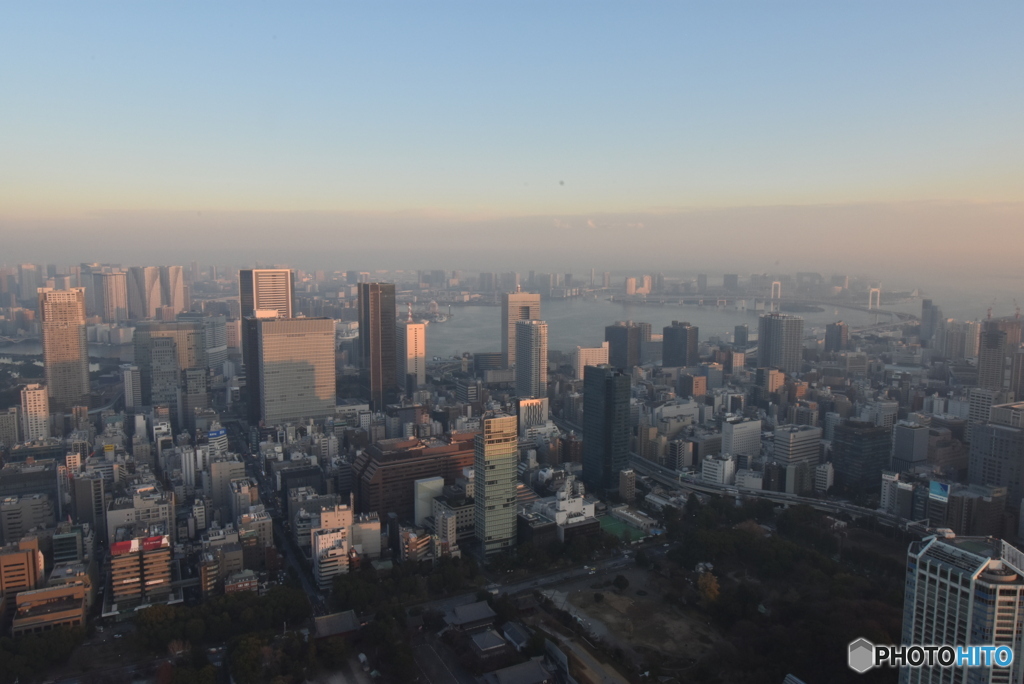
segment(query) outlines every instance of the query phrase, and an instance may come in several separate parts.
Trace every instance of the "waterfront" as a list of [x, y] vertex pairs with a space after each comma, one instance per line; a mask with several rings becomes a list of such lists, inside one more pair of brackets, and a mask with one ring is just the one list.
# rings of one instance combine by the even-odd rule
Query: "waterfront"
[[[716, 336], [731, 343], [734, 326], [747, 324], [752, 334], [756, 336], [759, 312], [751, 310], [744, 311], [731, 307], [663, 305], [643, 305], [612, 302], [606, 300], [562, 299], [549, 299], [542, 302], [541, 317], [549, 326], [548, 349], [568, 352], [576, 346], [598, 346], [604, 341], [604, 327], [620, 320], [632, 320], [650, 323], [655, 334], [674, 320], [687, 321], [699, 328], [701, 341]], [[466, 352], [500, 351], [500, 306], [461, 306], [452, 308], [453, 315], [447, 322], [429, 325], [427, 335], [427, 357], [439, 356], [446, 358]], [[805, 330], [823, 327], [828, 324], [842, 319], [852, 327], [868, 326], [875, 322], [875, 315], [862, 311], [823, 306], [821, 311], [798, 313], [805, 321]], [[917, 313], [920, 309], [920, 300], [909, 300], [891, 309]], [[889, 322], [890, 316], [878, 316], [878, 322]]]

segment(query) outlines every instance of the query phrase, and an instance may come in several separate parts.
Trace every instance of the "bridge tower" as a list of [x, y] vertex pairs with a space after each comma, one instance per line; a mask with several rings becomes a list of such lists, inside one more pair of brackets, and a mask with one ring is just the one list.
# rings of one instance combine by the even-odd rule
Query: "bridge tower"
[[773, 281], [771, 288], [771, 297], [770, 312], [777, 312], [780, 310], [781, 290], [781, 281]]
[[880, 288], [871, 288], [869, 291], [869, 296], [868, 309], [879, 309], [880, 307], [881, 292]]

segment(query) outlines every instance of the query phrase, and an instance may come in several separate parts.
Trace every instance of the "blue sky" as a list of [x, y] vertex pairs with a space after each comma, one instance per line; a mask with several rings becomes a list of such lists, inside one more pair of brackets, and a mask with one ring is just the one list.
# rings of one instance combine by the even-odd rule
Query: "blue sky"
[[[936, 203], [1009, 206], [1018, 218], [1024, 195], [1024, 3], [1018, 2], [766, 2], [189, 3], [5, 3], [0, 9], [0, 229], [33, 226], [74, 234], [100, 215], [110, 227], [164, 220], [178, 212], [214, 212], [228, 228], [245, 229], [246, 216], [317, 212], [369, 221], [386, 220], [397, 231], [429, 239], [437, 222], [470, 225], [519, 217], [584, 226], [596, 216], [621, 215], [625, 226], [647, 215], [735, 208]], [[908, 230], [926, 230], [924, 218], [907, 222]]]

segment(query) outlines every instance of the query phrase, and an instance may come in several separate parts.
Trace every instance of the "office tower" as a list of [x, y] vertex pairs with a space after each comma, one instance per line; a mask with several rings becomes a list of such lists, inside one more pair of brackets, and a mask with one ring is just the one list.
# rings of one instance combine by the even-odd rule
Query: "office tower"
[[29, 537], [0, 549], [0, 598], [5, 606], [13, 606], [18, 593], [32, 590], [42, 585], [45, 578], [44, 559], [37, 537]]
[[43, 279], [36, 264], [19, 264], [18, 269], [19, 301], [28, 302], [32, 300], [38, 288], [42, 287]]
[[516, 363], [516, 322], [523, 320], [535, 320], [540, 318], [540, 294], [518, 292], [507, 292], [502, 294], [501, 325], [502, 352], [506, 368], [511, 367]]
[[758, 344], [758, 366], [778, 368], [789, 375], [800, 371], [802, 358], [803, 318], [779, 313], [771, 313], [760, 316]]
[[139, 411], [143, 407], [142, 397], [141, 374], [138, 366], [130, 364], [122, 364], [120, 367], [124, 391], [124, 408], [126, 412], [131, 413]]
[[180, 313], [188, 310], [189, 306], [187, 299], [183, 270], [182, 266], [160, 266], [162, 305], [170, 307], [174, 314]]
[[333, 415], [336, 405], [335, 348], [335, 325], [333, 320], [322, 318], [248, 318], [243, 321], [246, 329], [245, 357], [250, 415], [268, 426], [305, 419], [320, 419]]
[[196, 433], [195, 417], [197, 411], [206, 410], [210, 406], [206, 368], [192, 368], [183, 370], [181, 378], [182, 383], [181, 396], [182, 401], [181, 410], [182, 425], [192, 434]]
[[163, 302], [161, 286], [160, 269], [156, 267], [132, 267], [128, 269], [127, 280], [128, 314], [130, 320], [140, 320], [156, 317]]
[[1002, 390], [1003, 386], [1007, 339], [1007, 333], [994, 326], [985, 325], [981, 331], [978, 352], [978, 379], [977, 386], [983, 389], [998, 391]]
[[905, 421], [901, 421], [894, 426], [891, 467], [894, 472], [901, 473], [917, 466], [926, 465], [928, 453], [929, 430], [927, 426]]
[[931, 299], [922, 299], [922, 309], [919, 335], [922, 346], [933, 347], [933, 339], [939, 330], [941, 323], [943, 319], [941, 309], [937, 306], [933, 305]]
[[784, 466], [804, 464], [809, 466], [811, 470], [818, 465], [822, 432], [820, 428], [804, 425], [784, 425], [776, 428], [774, 432], [773, 450], [772, 458]]
[[239, 271], [239, 286], [240, 316], [243, 318], [251, 316], [258, 310], [275, 310], [279, 318], [292, 318], [294, 296], [292, 271], [288, 269], [244, 269]]
[[635, 486], [636, 476], [635, 471], [630, 469], [620, 471], [619, 476], [619, 496], [621, 500], [628, 504], [632, 504], [635, 498]]
[[745, 348], [749, 343], [749, 331], [748, 326], [744, 324], [745, 325], [738, 325], [734, 327], [734, 347]]
[[186, 423], [185, 406], [181, 399], [183, 374], [185, 370], [206, 368], [205, 338], [203, 324], [191, 322], [153, 322], [147, 321], [137, 324], [134, 336], [135, 363], [139, 369], [142, 405], [147, 406], [168, 406], [176, 429], [183, 429]]
[[761, 451], [761, 431], [762, 425], [760, 420], [743, 419], [738, 417], [724, 420], [722, 424], [722, 453], [737, 456], [741, 455], [751, 457], [759, 456]]
[[839, 321], [835, 323], [827, 324], [824, 341], [824, 351], [827, 353], [833, 353], [845, 350], [848, 344], [849, 327], [844, 321]]
[[625, 294], [628, 296], [635, 295], [637, 291], [637, 281], [635, 277], [626, 277], [624, 283]]
[[672, 321], [671, 325], [663, 328], [663, 344], [662, 363], [663, 367], [682, 367], [693, 366], [699, 364], [698, 347], [698, 328], [686, 322]]
[[739, 289], [739, 274], [723, 274], [723, 287], [728, 291], [735, 291]]
[[677, 388], [680, 397], [690, 397], [695, 398], [704, 397], [707, 393], [707, 377], [684, 373], [679, 376]]
[[1011, 360], [1011, 373], [1010, 377], [1009, 390], [1017, 400], [1024, 400], [1024, 347], [1020, 347], [1014, 353]]
[[54, 410], [67, 411], [70, 407], [89, 404], [89, 366], [85, 311], [85, 288], [73, 288], [69, 290], [54, 290], [43, 288], [38, 291], [44, 363], [48, 391]]
[[26, 442], [46, 439], [50, 437], [49, 425], [50, 421], [48, 392], [46, 386], [39, 384], [27, 384], [21, 391], [22, 436]]
[[227, 337], [227, 318], [222, 315], [208, 315], [197, 312], [186, 312], [177, 316], [177, 322], [197, 323], [203, 326], [204, 344], [207, 368], [218, 372], [222, 371], [224, 363], [227, 359], [228, 342]]
[[103, 272], [93, 274], [94, 293], [97, 312], [105, 323], [120, 323], [128, 320], [128, 301], [127, 274], [123, 272]]
[[832, 446], [832, 461], [835, 471], [835, 480], [837, 485], [849, 491], [869, 492], [878, 488], [882, 471], [889, 467], [892, 435], [891, 429], [868, 422], [850, 420], [834, 427]]
[[698, 274], [696, 279], [697, 289], [697, 293], [707, 293], [707, 282], [708, 276], [705, 274]]
[[943, 668], [939, 667], [900, 668], [899, 684], [920, 684], [1020, 682], [1024, 676], [1024, 663], [1019, 656], [1021, 649], [1020, 635], [1024, 627], [1024, 556], [1021, 551], [1002, 540], [990, 537], [963, 537], [947, 532], [912, 542], [908, 551], [902, 635], [902, 645], [940, 644], [953, 646], [980, 645], [1008, 646], [1016, 656], [1008, 668], [984, 667]]
[[516, 416], [501, 414], [485, 415], [482, 421], [482, 432], [475, 437], [474, 449], [475, 505], [475, 534], [480, 543], [482, 554], [490, 554], [515, 547], [516, 541], [517, 508], [518, 422]]
[[593, 492], [603, 492], [617, 487], [619, 471], [628, 467], [631, 434], [630, 399], [631, 377], [609, 365], [586, 367], [584, 371], [583, 464], [583, 480]]
[[398, 382], [403, 387], [415, 389], [423, 386], [426, 382], [426, 324], [413, 322], [410, 316], [409, 320], [398, 323], [397, 338]]
[[605, 328], [605, 340], [609, 345], [609, 366], [629, 371], [635, 366], [640, 365], [643, 330], [640, 325], [635, 324], [631, 321], [620, 321]]
[[602, 276], [602, 288], [606, 289], [610, 288], [611, 284], [611, 276], [610, 272], [604, 272]]
[[989, 421], [972, 425], [968, 466], [968, 481], [973, 484], [1008, 487], [1008, 502], [1020, 502], [1024, 494], [1022, 479], [1024, 475], [1024, 401], [1010, 404], [998, 404], [991, 407]]
[[517, 395], [522, 398], [547, 396], [547, 374], [548, 330], [546, 322], [534, 320], [521, 320], [516, 322], [516, 365], [515, 374]]
[[369, 400], [373, 410], [382, 410], [386, 404], [394, 401], [397, 387], [396, 308], [394, 283], [359, 283], [358, 288], [359, 326], [359, 339], [361, 363], [360, 375], [364, 393]]
[[605, 365], [609, 363], [609, 343], [604, 341], [600, 347], [590, 348], [585, 348], [577, 346], [571, 353], [571, 364], [574, 370], [576, 378], [582, 379], [584, 374], [584, 367], [589, 366]]

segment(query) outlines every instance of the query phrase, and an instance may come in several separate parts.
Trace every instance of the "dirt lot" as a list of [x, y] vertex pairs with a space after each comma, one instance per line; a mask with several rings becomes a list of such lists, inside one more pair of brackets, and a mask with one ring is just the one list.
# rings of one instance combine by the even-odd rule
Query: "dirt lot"
[[594, 600], [595, 589], [589, 588], [572, 592], [569, 596], [569, 601], [592, 618], [601, 621], [612, 635], [637, 651], [645, 653], [655, 652], [666, 658], [677, 659], [700, 659], [721, 637], [703, 620], [664, 603], [661, 596], [669, 589], [668, 581], [640, 569], [633, 569], [623, 574], [631, 581], [629, 587], [620, 594], [610, 587], [599, 590], [604, 598], [599, 602]]

